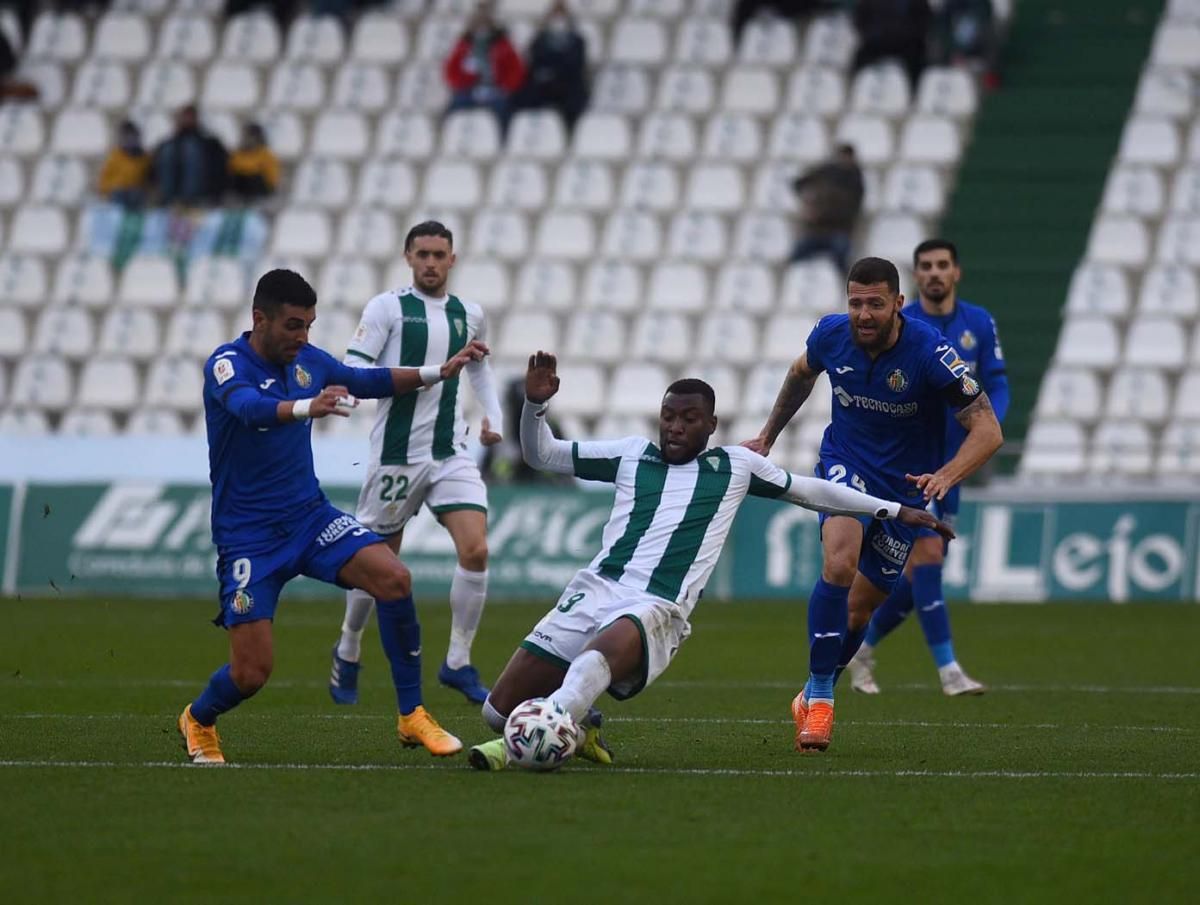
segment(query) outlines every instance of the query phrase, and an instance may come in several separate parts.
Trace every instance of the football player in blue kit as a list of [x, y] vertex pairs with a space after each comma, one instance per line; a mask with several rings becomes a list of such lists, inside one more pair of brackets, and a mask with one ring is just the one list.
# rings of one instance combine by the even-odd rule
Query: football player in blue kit
[[438, 726], [422, 705], [420, 678], [420, 633], [411, 592], [411, 575], [379, 537], [330, 504], [315, 477], [311, 442], [312, 420], [347, 413], [360, 398], [380, 398], [412, 392], [454, 376], [470, 361], [482, 359], [488, 348], [474, 341], [443, 364], [417, 368], [351, 368], [306, 341], [315, 316], [316, 293], [300, 275], [288, 270], [271, 270], [258, 281], [252, 305], [253, 327], [239, 338], [218, 348], [205, 364], [204, 400], [212, 488], [212, 532], [217, 551], [220, 611], [215, 623], [229, 630], [230, 660], [213, 674], [203, 692], [182, 711], [177, 724], [189, 757], [194, 763], [225, 763], [215, 725], [217, 718], [257, 692], [266, 683], [273, 666], [272, 623], [281, 590], [288, 580], [302, 574], [346, 588], [362, 588], [376, 598], [381, 640], [391, 666], [400, 712], [398, 731], [402, 745], [423, 745], [438, 754], [461, 750], [461, 744]]
[[[872, 695], [881, 691], [874, 677], [875, 647], [915, 609], [937, 669], [943, 692], [948, 695], [979, 695], [987, 688], [966, 674], [955, 655], [942, 581], [944, 560], [949, 541], [919, 529], [907, 567], [880, 608], [874, 613], [862, 646], [848, 665], [852, 688]], [[912, 259], [919, 300], [907, 304], [901, 312], [906, 318], [928, 322], [947, 338], [987, 394], [999, 422], [1004, 420], [1010, 398], [1004, 358], [994, 320], [987, 310], [957, 298], [957, 287], [962, 277], [956, 245], [944, 239], [929, 239], [917, 245]], [[932, 503], [934, 513], [953, 524], [959, 508], [959, 486], [954, 486], [943, 499]], [[945, 457], [952, 457], [962, 444], [966, 432], [954, 417], [946, 418]]]
[[[820, 477], [914, 506], [940, 499], [992, 456], [1002, 443], [1002, 433], [989, 400], [951, 344], [936, 328], [903, 315], [898, 273], [891, 261], [867, 257], [853, 264], [847, 279], [848, 313], [822, 317], [809, 336], [806, 351], [792, 364], [764, 428], [745, 445], [766, 455], [782, 430], [810, 394], [820, 373], [828, 373], [834, 398], [831, 422], [822, 440], [817, 471]], [[830, 744], [834, 720], [833, 685], [863, 640], [872, 613], [883, 602], [903, 570], [916, 534], [912, 529], [868, 518], [821, 516], [823, 569], [808, 602], [809, 680], [791, 704], [798, 751], [824, 751]], [[947, 462], [943, 450], [947, 405], [967, 433], [958, 453]]]

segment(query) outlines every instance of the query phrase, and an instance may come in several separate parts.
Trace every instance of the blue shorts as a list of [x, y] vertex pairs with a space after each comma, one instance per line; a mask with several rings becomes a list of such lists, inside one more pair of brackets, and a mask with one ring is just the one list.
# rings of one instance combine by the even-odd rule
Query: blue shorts
[[354, 518], [325, 501], [298, 516], [295, 530], [284, 538], [271, 538], [243, 547], [224, 547], [218, 551], [217, 572], [221, 610], [213, 623], [224, 627], [266, 619], [273, 619], [281, 590], [290, 579], [302, 575], [344, 587], [337, 579], [338, 572], [363, 547], [383, 542], [383, 538], [363, 526]]
[[[953, 528], [956, 524], [959, 507], [959, 487], [955, 486], [948, 492], [943, 500], [939, 501], [935, 500], [930, 502], [927, 508], [935, 516]], [[937, 532], [929, 528], [918, 528], [917, 537], [942, 537]], [[943, 549], [947, 548], [950, 541], [944, 540]]]
[[[904, 525], [893, 519], [880, 520], [869, 516], [856, 517], [863, 527], [864, 535], [857, 570], [882, 591], [889, 592], [901, 575], [918, 533], [917, 529]], [[814, 470], [818, 477], [828, 480], [836, 476], [842, 478], [838, 482], [883, 499], [893, 499], [896, 493], [869, 474], [848, 471], [845, 466], [833, 460], [822, 457]], [[829, 515], [822, 512], [819, 517], [822, 528]]]

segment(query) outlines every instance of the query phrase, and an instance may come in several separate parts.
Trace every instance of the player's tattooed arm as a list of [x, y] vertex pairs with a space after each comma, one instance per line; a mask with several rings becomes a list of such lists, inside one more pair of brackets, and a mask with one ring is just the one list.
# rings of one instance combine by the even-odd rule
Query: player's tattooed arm
[[808, 363], [806, 354], [803, 354], [792, 363], [765, 425], [757, 437], [747, 441], [742, 445], [762, 455], [768, 455], [779, 434], [811, 394], [820, 372], [812, 369]]
[[1002, 430], [987, 394], [981, 391], [954, 414], [957, 420], [967, 431], [967, 435], [955, 456], [936, 472], [917, 476], [911, 475], [907, 476], [924, 494], [927, 499], [942, 499], [950, 489], [975, 472], [993, 456], [1003, 443]]

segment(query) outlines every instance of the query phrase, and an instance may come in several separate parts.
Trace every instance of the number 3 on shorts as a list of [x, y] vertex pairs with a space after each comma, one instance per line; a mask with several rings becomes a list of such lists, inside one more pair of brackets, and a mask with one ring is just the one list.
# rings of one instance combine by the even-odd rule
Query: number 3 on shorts
[[568, 612], [585, 597], [585, 592], [577, 592], [569, 597], [567, 600], [560, 604], [555, 608], [559, 611], [564, 613]]
[[242, 590], [246, 588], [250, 582], [251, 578], [252, 565], [250, 558], [239, 558], [234, 561], [232, 565], [232, 576], [237, 583], [237, 590]]

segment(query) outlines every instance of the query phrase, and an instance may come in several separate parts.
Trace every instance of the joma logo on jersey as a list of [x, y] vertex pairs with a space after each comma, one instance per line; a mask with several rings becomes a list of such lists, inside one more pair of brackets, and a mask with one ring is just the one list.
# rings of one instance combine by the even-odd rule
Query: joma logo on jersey
[[323, 547], [331, 545], [353, 531], [355, 536], [360, 536], [367, 531], [353, 516], [343, 514], [333, 521], [322, 531], [317, 540], [318, 544]]
[[886, 559], [902, 567], [908, 558], [910, 544], [881, 532], [877, 532], [873, 537], [871, 545], [874, 550]]

